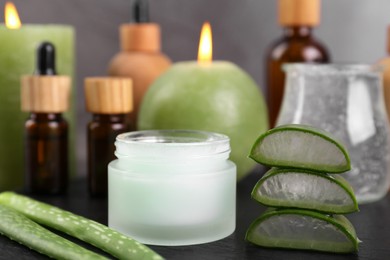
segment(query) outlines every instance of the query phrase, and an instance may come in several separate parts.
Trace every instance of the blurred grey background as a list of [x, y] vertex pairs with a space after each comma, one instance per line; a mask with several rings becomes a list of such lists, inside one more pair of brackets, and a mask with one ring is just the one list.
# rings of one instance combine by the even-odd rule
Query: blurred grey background
[[[149, 0], [151, 20], [160, 24], [163, 32], [162, 45], [163, 50], [173, 61], [196, 60], [200, 29], [203, 22], [207, 20], [212, 24], [214, 45], [214, 60], [230, 60], [248, 72], [263, 89], [263, 67], [264, 53], [271, 42], [281, 35], [282, 29], [277, 25], [276, 10], [277, 0]], [[86, 125], [91, 116], [85, 112], [83, 90], [83, 78], [90, 76], [105, 75], [108, 62], [119, 49], [118, 26], [131, 20], [133, 0], [13, 0], [23, 23], [41, 24], [45, 23], [66, 24], [74, 26], [76, 31], [76, 70], [78, 140], [77, 147], [79, 169], [85, 169], [86, 154], [85, 149]], [[315, 30], [315, 35], [328, 46], [334, 62], [355, 62], [372, 63], [386, 56], [386, 35], [387, 27], [390, 23], [390, 0], [322, 0], [322, 24]], [[2, 10], [0, 20], [4, 20]], [[3, 7], [6, 1], [0, 1]], [[85, 174], [84, 170], [78, 174]]]

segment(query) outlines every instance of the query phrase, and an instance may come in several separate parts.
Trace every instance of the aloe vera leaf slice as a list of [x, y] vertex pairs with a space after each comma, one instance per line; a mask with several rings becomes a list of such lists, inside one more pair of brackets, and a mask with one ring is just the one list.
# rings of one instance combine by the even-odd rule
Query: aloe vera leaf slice
[[259, 163], [267, 166], [276, 167], [281, 167], [298, 168], [321, 172], [336, 173], [341, 173], [351, 169], [350, 159], [346, 149], [343, 145], [328, 133], [318, 129], [309, 126], [292, 124], [290, 125], [283, 125], [272, 129], [263, 134], [257, 139], [252, 148], [250, 153], [250, 157]]
[[358, 204], [351, 185], [342, 177], [338, 175], [331, 175], [324, 173], [313, 172], [305, 170], [289, 168], [272, 168], [256, 184], [252, 192], [252, 198], [264, 205], [272, 207], [292, 207], [315, 210], [328, 213], [341, 214], [351, 213], [358, 210]]
[[259, 246], [275, 248], [300, 249], [339, 253], [352, 253], [358, 251], [359, 238], [358, 240], [355, 230], [350, 222], [343, 215], [336, 215], [332, 216], [313, 211], [298, 209], [271, 209], [262, 214], [259, 218], [254, 221], [248, 229], [246, 235], [246, 240]]

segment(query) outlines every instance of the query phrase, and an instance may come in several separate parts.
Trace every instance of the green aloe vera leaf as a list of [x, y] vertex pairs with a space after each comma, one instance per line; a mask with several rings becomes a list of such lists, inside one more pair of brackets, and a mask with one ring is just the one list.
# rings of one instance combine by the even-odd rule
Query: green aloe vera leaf
[[0, 205], [0, 233], [19, 243], [24, 245], [40, 253], [56, 259], [67, 259], [72, 260], [76, 259], [83, 260], [108, 259], [104, 257], [86, 249], [44, 228], [20, 213], [6, 206]]
[[10, 207], [26, 216], [36, 222], [45, 226], [61, 231], [88, 243], [120, 259], [144, 259], [157, 260], [164, 258], [146, 246], [133, 239], [126, 236], [106, 226], [94, 221], [61, 209], [12, 192], [4, 192], [0, 194], [0, 204]]

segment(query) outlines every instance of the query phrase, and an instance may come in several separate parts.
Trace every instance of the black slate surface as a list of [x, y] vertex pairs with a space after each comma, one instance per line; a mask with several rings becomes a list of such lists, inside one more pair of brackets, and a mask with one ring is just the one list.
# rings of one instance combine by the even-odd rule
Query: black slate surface
[[[250, 199], [250, 193], [252, 188], [261, 176], [262, 170], [258, 170], [238, 184], [237, 191], [237, 227], [235, 232], [227, 238], [211, 243], [193, 246], [171, 247], [152, 246], [153, 249], [168, 259], [202, 260], [249, 259], [283, 259], [296, 260], [300, 259], [331, 260], [358, 260], [382, 260], [390, 259], [390, 218], [390, 195], [377, 202], [360, 206], [360, 212], [352, 214], [347, 216], [355, 226], [359, 238], [364, 242], [360, 244], [360, 250], [358, 254], [334, 254], [305, 251], [266, 249], [252, 245], [244, 241], [245, 232], [250, 223], [266, 209], [262, 206]], [[87, 195], [85, 179], [81, 179], [72, 182], [67, 196], [56, 197], [40, 196], [35, 196], [35, 198], [95, 220], [102, 223], [107, 224], [107, 199], [92, 199]], [[3, 236], [0, 236], [0, 259], [16, 259], [21, 260], [42, 259], [48, 258], [35, 252]], [[80, 244], [86, 245], [79, 241], [73, 240]]]

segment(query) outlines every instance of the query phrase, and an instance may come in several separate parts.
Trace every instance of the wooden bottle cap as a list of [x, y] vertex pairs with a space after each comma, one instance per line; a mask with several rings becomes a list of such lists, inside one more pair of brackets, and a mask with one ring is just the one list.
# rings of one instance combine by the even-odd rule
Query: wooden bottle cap
[[160, 36], [160, 28], [158, 24], [154, 23], [136, 23], [132, 24], [122, 24], [120, 27], [120, 42], [122, 51], [130, 51], [153, 52], [159, 52], [161, 47]]
[[278, 5], [279, 20], [279, 24], [283, 26], [313, 26], [313, 27], [318, 25], [320, 21], [320, 7], [321, 3], [320, 0], [279, 0]]
[[86, 106], [87, 111], [98, 114], [119, 114], [128, 113], [133, 110], [133, 97], [132, 80], [129, 78], [101, 77], [91, 77], [85, 79], [84, 90], [85, 90]]
[[21, 77], [21, 109], [26, 112], [47, 113], [61, 113], [67, 111], [69, 107], [69, 100], [71, 88], [71, 79], [67, 76], [44, 76], [29, 75]]

